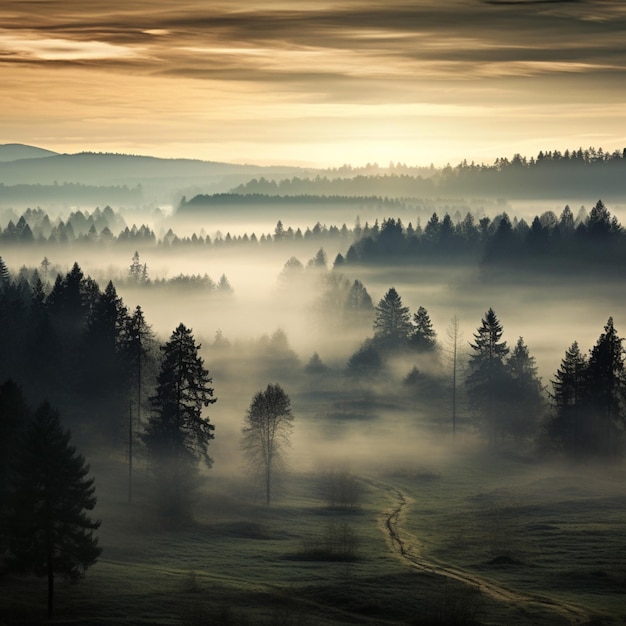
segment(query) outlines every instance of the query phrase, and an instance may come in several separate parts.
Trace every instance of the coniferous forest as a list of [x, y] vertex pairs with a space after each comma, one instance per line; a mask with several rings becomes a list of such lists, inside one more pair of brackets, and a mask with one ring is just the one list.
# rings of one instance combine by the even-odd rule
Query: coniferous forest
[[624, 153], [583, 149], [438, 169], [370, 166], [264, 178], [240, 172], [229, 189], [191, 194], [182, 187], [159, 206], [126, 187], [75, 187], [0, 190], [0, 623], [163, 624], [620, 624], [626, 617], [626, 495], [624, 491], [626, 440], [625, 310], [626, 231], [622, 225]]

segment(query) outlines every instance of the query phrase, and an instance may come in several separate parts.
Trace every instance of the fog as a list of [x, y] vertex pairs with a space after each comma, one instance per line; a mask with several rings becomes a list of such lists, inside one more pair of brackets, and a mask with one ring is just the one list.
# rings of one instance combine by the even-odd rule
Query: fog
[[[202, 410], [215, 427], [215, 438], [209, 441], [210, 468], [200, 464], [200, 481], [193, 500], [194, 523], [160, 527], [156, 513], [162, 483], [152, 481], [153, 460], [137, 435], [147, 430], [159, 362], [155, 359], [142, 375], [141, 423], [136, 423], [134, 454], [134, 503], [125, 504], [129, 415], [138, 422], [136, 395], [123, 396], [116, 372], [98, 363], [82, 388], [49, 370], [37, 388], [37, 354], [26, 365], [20, 382], [34, 405], [48, 392], [73, 434], [73, 440], [93, 465], [103, 522], [104, 565], [119, 562], [131, 566], [154, 539], [164, 542], [155, 563], [181, 559], [190, 536], [193, 554], [182, 558], [204, 574], [230, 576], [230, 568], [258, 567], [278, 558], [287, 583], [301, 574], [300, 557], [335, 517], [369, 538], [353, 564], [368, 578], [377, 580], [381, 557], [368, 556], [383, 532], [386, 557], [391, 553], [432, 574], [481, 590], [490, 599], [512, 607], [509, 589], [528, 589], [514, 601], [530, 607], [539, 595], [553, 598], [536, 569], [544, 554], [532, 556], [537, 544], [549, 553], [553, 545], [541, 537], [558, 523], [552, 521], [554, 499], [576, 525], [600, 523], [586, 512], [601, 497], [605, 515], [617, 515], [626, 504], [616, 482], [624, 474], [620, 463], [595, 465], [598, 459], [568, 457], [545, 445], [553, 377], [574, 340], [587, 356], [612, 315], [618, 333], [626, 332], [626, 294], [620, 277], [597, 266], [586, 272], [566, 271], [547, 260], [545, 267], [518, 269], [472, 256], [436, 255], [333, 263], [338, 255], [346, 259], [355, 236], [354, 224], [382, 224], [393, 215], [383, 206], [354, 213], [351, 206], [324, 215], [312, 210], [285, 213], [268, 207], [252, 212], [216, 212], [180, 219], [173, 210], [113, 211], [128, 226], [146, 224], [159, 241], [101, 239], [2, 245], [1, 257], [13, 280], [38, 270], [46, 292], [76, 264], [104, 290], [110, 280], [130, 313], [140, 306], [161, 347], [181, 322], [192, 331], [218, 401]], [[523, 416], [533, 431], [507, 434], [495, 448], [489, 440], [489, 425], [471, 403], [465, 384], [475, 335], [489, 308], [496, 312], [510, 351], [522, 336], [541, 379], [542, 404], [529, 404]], [[262, 474], [250, 472], [250, 457], [242, 447], [242, 429], [254, 396], [271, 384], [278, 384], [288, 394], [294, 419], [283, 460], [272, 478], [272, 508], [264, 507]], [[374, 307], [385, 300], [393, 286], [412, 318], [421, 306], [427, 310], [438, 343], [433, 351], [391, 347], [376, 339]], [[354, 481], [359, 500], [344, 511], [323, 503], [322, 486], [332, 475]], [[567, 548], [556, 544], [558, 567], [578, 572], [579, 538], [567, 536]], [[347, 296], [355, 285], [362, 284], [374, 306], [350, 309]], [[199, 532], [226, 542], [222, 556], [210, 556], [196, 539]], [[457, 319], [456, 404], [452, 407], [452, 319]], [[74, 348], [70, 341], [69, 356], [59, 357], [59, 371], [77, 375]], [[506, 206], [511, 219], [531, 219], [534, 205]], [[610, 580], [623, 575], [623, 564], [600, 558]], [[606, 551], [606, 542], [623, 540], [600, 532], [588, 551]], [[425, 222], [424, 211], [401, 210], [403, 224]], [[307, 235], [275, 240], [278, 220], [284, 227]], [[242, 547], [228, 539], [252, 541], [260, 536], [270, 548]], [[300, 537], [287, 556], [275, 538]], [[582, 615], [562, 600], [554, 600], [557, 612]], [[495, 570], [499, 558], [517, 569]], [[497, 608], [493, 623], [507, 622]], [[427, 207], [444, 215], [446, 204]], [[128, 549], [129, 537], [144, 547]], [[19, 344], [11, 354], [21, 363]], [[175, 236], [181, 239], [165, 245], [160, 241]], [[144, 273], [132, 279], [132, 267]], [[577, 491], [583, 474], [585, 492]], [[350, 584], [359, 589], [357, 573]], [[506, 405], [513, 416], [518, 407]]]
[[[302, 370], [314, 352], [341, 378], [351, 354], [372, 334], [373, 313], [359, 324], [341, 322], [323, 297], [328, 279], [338, 274], [350, 284], [360, 279], [375, 305], [394, 286], [412, 313], [421, 305], [429, 311], [440, 344], [444, 345], [451, 318], [457, 316], [463, 341], [460, 347], [465, 356], [470, 352], [469, 344], [486, 310], [493, 307], [504, 327], [504, 337], [511, 349], [519, 337], [523, 337], [547, 388], [566, 350], [575, 339], [586, 353], [592, 346], [611, 315], [618, 331], [626, 327], [626, 293], [613, 281], [602, 282], [588, 277], [558, 274], [501, 273], [492, 277], [479, 266], [453, 262], [439, 263], [432, 261], [412, 265], [352, 266], [331, 269], [336, 254], [345, 254], [351, 242], [325, 238], [321, 240], [286, 241], [269, 244], [171, 248], [132, 243], [90, 248], [84, 245], [10, 246], [1, 251], [5, 263], [14, 271], [23, 266], [35, 268], [46, 255], [56, 272], [65, 273], [75, 262], [103, 288], [112, 279], [129, 311], [140, 305], [155, 333], [163, 342], [180, 321], [191, 328], [202, 349], [202, 355], [214, 378], [218, 404], [211, 408], [219, 432], [213, 447], [217, 460], [226, 447], [224, 458], [231, 458], [231, 448], [236, 448], [236, 435], [248, 401], [257, 388], [276, 378], [252, 357], [263, 339], [283, 330], [301, 372], [287, 371], [294, 379], [291, 391], [295, 396], [308, 384]], [[171, 226], [179, 237], [197, 233], [272, 233], [281, 215], [266, 209], [251, 222], [235, 214], [221, 222], [216, 219], [178, 222], [171, 217], [155, 219], [154, 214], [145, 214], [145, 222], [162, 233]], [[225, 274], [234, 292], [227, 294], [183, 288], [135, 287], [124, 282], [136, 248], [151, 280], [172, 278], [180, 274], [209, 275], [215, 282]], [[396, 380], [377, 380], [379, 395], [394, 397], [400, 381], [412, 367], [410, 360], [384, 374]], [[396, 421], [400, 426], [415, 422], [413, 415], [387, 416], [373, 403], [371, 418], [381, 425]], [[335, 411], [332, 400], [317, 408], [295, 405], [296, 413], [315, 417]], [[316, 212], [300, 214], [293, 222], [285, 220], [284, 227], [307, 228], [319, 221]], [[295, 280], [282, 276], [285, 263], [295, 256], [306, 267]], [[322, 246], [328, 259], [326, 270], [306, 266]], [[231, 344], [228, 353], [220, 354], [213, 345], [217, 332]], [[357, 216], [343, 213], [327, 225], [353, 224]], [[310, 465], [311, 437], [302, 437], [308, 441], [306, 455], [300, 448], [294, 456]], [[358, 446], [350, 444], [349, 449], [368, 448], [369, 435], [362, 436]], [[388, 433], [393, 446], [404, 438], [396, 431]], [[307, 427], [307, 420], [300, 419], [296, 442]], [[125, 216], [126, 224], [136, 223], [136, 213]], [[381, 450], [380, 432], [371, 436]], [[390, 215], [370, 215], [381, 222]]]

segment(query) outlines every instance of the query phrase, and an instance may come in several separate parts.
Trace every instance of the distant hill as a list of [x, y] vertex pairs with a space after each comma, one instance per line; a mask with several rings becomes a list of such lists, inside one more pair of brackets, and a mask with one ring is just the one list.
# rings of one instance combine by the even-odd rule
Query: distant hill
[[[188, 159], [167, 159], [145, 156], [105, 153], [51, 154], [45, 157], [42, 151], [35, 156], [18, 160], [0, 159], [0, 184], [15, 186], [20, 185], [38, 186], [71, 184], [102, 187], [123, 186], [130, 188], [141, 188], [143, 201], [149, 203], [177, 202], [182, 195], [192, 196], [201, 193], [224, 192], [255, 177], [282, 178], [296, 175], [303, 176], [315, 175], [315, 171], [294, 167], [244, 165]], [[20, 193], [27, 202], [25, 193], [22, 189]]]
[[15, 143], [8, 144], [0, 144], [0, 162], [7, 162], [25, 159], [35, 159], [53, 156], [57, 155], [58, 153], [49, 150], [27, 145]]

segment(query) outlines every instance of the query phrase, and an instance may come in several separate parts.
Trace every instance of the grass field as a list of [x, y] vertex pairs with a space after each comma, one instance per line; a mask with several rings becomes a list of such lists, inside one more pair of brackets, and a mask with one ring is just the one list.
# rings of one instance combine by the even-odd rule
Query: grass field
[[[567, 624], [576, 621], [574, 614], [555, 609], [560, 602], [580, 607], [585, 623], [618, 625], [626, 620], [626, 500], [623, 471], [570, 470], [542, 467], [517, 460], [491, 459], [461, 454], [453, 461], [425, 467], [401, 465], [360, 478], [361, 494], [358, 509], [330, 510], [319, 493], [319, 476], [293, 473], [284, 484], [284, 494], [270, 509], [256, 502], [242, 482], [211, 476], [198, 499], [194, 521], [174, 527], [163, 525], [146, 497], [140, 495], [132, 505], [125, 503], [124, 466], [113, 460], [94, 465], [94, 475], [108, 477], [98, 481], [101, 558], [77, 584], [57, 581], [55, 624], [175, 624], [179, 625], [222, 624], [330, 625], [335, 624]], [[39, 623], [45, 615], [46, 580], [3, 574], [0, 589], [0, 624]], [[388, 522], [392, 518], [410, 559], [402, 556], [389, 535]], [[496, 588], [512, 591], [511, 597], [477, 590], [486, 579]], [[138, 473], [135, 493], [142, 495], [145, 477]]]

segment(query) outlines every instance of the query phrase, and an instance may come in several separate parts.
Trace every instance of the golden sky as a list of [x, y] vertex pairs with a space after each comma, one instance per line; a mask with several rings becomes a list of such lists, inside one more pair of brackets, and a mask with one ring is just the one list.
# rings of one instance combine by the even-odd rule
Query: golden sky
[[451, 0], [299, 2], [249, 0], [245, 2], [94, 0], [1, 0], [0, 11], [0, 143], [26, 143], [62, 152], [105, 151], [247, 163], [328, 165], [403, 162], [414, 165], [457, 163], [464, 158], [489, 163], [499, 156], [534, 155], [540, 150], [595, 146], [610, 150], [626, 147], [626, 3], [621, 0]]

